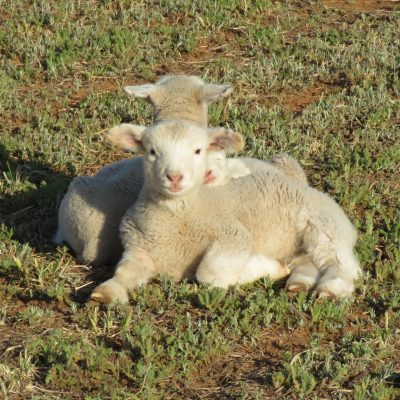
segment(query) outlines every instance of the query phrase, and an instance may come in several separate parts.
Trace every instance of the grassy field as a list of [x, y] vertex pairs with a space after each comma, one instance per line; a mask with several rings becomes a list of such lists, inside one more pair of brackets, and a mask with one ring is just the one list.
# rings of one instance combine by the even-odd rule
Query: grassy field
[[[392, 399], [400, 398], [400, 2], [378, 1], [161, 0], [21, 1], [0, 0], [0, 398], [13, 399]], [[246, 136], [245, 155], [265, 159], [285, 150], [302, 162], [312, 185], [331, 194], [344, 208], [361, 233], [357, 249], [364, 272], [353, 298], [346, 301], [319, 300], [307, 295], [288, 296], [282, 283], [272, 285], [267, 279], [225, 291], [208, 289], [192, 283], [173, 284], [166, 276], [132, 294], [130, 305], [109, 308], [85, 303], [88, 291], [112, 273], [112, 266], [96, 269], [78, 263], [66, 247], [55, 248], [50, 242], [56, 227], [56, 209], [73, 176], [93, 173], [105, 164], [128, 156], [103, 143], [103, 130], [124, 120], [148, 125], [152, 119], [149, 106], [122, 93], [122, 85], [152, 82], [165, 73], [188, 73], [202, 76], [207, 82], [232, 83], [236, 89], [230, 99], [212, 107], [209, 125], [228, 125]]]

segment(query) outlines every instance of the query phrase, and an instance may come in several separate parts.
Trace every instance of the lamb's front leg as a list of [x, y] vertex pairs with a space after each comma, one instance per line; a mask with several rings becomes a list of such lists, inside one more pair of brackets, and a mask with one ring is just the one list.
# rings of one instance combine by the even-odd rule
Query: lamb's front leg
[[95, 288], [90, 298], [98, 302], [108, 304], [117, 301], [124, 303], [128, 302], [128, 292], [148, 282], [155, 275], [154, 262], [146, 251], [142, 249], [135, 248], [124, 252], [121, 260], [118, 264], [113, 277]]
[[216, 243], [214, 243], [204, 256], [198, 268], [196, 275], [196, 279], [201, 283], [211, 284], [212, 286], [226, 288], [232, 285], [251, 283], [263, 277], [267, 277], [273, 281], [281, 279], [287, 276], [290, 272], [287, 266], [282, 265], [279, 261], [268, 258], [261, 254], [255, 254], [248, 250], [244, 249], [227, 249]]

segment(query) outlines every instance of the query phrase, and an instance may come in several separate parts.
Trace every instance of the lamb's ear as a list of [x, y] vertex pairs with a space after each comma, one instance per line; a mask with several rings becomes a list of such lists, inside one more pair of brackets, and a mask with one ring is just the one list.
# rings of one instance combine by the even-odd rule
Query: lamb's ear
[[152, 84], [143, 84], [145, 85], [133, 86], [126, 86], [125, 85], [124, 90], [127, 94], [132, 95], [138, 98], [143, 98], [151, 102], [156, 94], [157, 90], [158, 89], [156, 85]]
[[122, 124], [114, 127], [110, 129], [106, 135], [107, 141], [125, 151], [133, 152], [137, 152], [143, 150], [142, 139], [143, 133], [146, 129], [146, 127], [137, 125], [129, 124]]
[[206, 84], [200, 88], [198, 95], [198, 100], [201, 102], [205, 102], [208, 104], [212, 103], [218, 100], [231, 94], [234, 89], [229, 85]]
[[244, 145], [244, 141], [243, 136], [239, 134], [230, 129], [224, 128], [208, 128], [209, 145], [208, 150], [211, 151], [215, 151], [224, 150], [225, 154], [232, 154], [238, 152], [243, 149]]

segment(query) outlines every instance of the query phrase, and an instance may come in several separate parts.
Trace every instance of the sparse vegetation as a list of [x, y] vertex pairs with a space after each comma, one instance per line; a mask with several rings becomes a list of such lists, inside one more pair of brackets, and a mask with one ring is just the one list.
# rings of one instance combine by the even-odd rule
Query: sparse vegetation
[[[0, 0], [0, 290], [0, 397], [7, 399], [228, 399], [394, 399], [400, 396], [400, 31], [400, 5], [394, 1], [271, 0], [179, 1], [23, 1]], [[122, 85], [154, 81], [164, 73], [195, 73], [210, 81], [235, 84], [235, 92], [229, 100], [212, 106], [209, 125], [228, 125], [247, 136], [246, 156], [265, 158], [284, 150], [297, 158], [306, 169], [312, 185], [331, 194], [342, 205], [361, 233], [357, 249], [365, 273], [352, 300], [338, 302], [301, 295], [289, 297], [281, 284], [273, 285], [266, 280], [224, 291], [199, 286], [194, 283], [173, 284], [166, 276], [132, 294], [130, 305], [108, 308], [86, 304], [86, 296], [93, 286], [111, 275], [113, 267], [97, 268], [79, 265], [66, 247], [54, 248], [50, 239], [56, 229], [56, 208], [73, 175], [94, 173], [101, 165], [127, 156], [103, 143], [102, 131], [120, 122], [150, 123], [150, 107], [123, 94]]]

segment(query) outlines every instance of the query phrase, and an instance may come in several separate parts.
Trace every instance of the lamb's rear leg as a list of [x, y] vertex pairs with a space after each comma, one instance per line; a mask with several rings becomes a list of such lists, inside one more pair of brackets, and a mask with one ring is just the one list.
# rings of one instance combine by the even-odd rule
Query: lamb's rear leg
[[108, 304], [117, 301], [124, 303], [128, 302], [128, 292], [148, 282], [151, 278], [155, 276], [155, 271], [153, 262], [149, 255], [144, 250], [137, 249], [124, 252], [121, 260], [118, 264], [114, 276], [110, 279], [101, 284], [95, 288], [90, 298], [98, 302]]
[[301, 255], [296, 257], [290, 262], [289, 266], [291, 273], [286, 283], [286, 290], [293, 292], [299, 292], [303, 291], [307, 292], [313, 288], [316, 284], [320, 275], [319, 270], [308, 255]]
[[252, 282], [263, 277], [268, 277], [274, 281], [281, 279], [287, 276], [290, 272], [287, 266], [284, 266], [276, 260], [268, 258], [260, 254], [253, 254], [245, 250], [241, 251], [221, 249], [216, 244], [210, 248], [199, 265], [196, 275], [196, 279], [201, 283], [208, 283], [215, 287], [227, 288], [231, 285], [240, 284], [244, 284]]
[[[354, 282], [361, 272], [360, 265], [353, 251], [356, 240], [356, 233], [349, 221], [347, 225], [341, 220], [339, 224], [334, 219], [326, 218], [325, 220], [314, 222], [309, 224], [305, 231], [303, 239], [303, 245], [307, 253], [319, 270], [321, 275], [316, 285], [315, 290], [322, 295], [332, 297], [346, 297], [351, 295], [354, 290]], [[336, 219], [342, 216], [336, 215]]]
[[282, 172], [289, 178], [294, 181], [301, 184], [308, 185], [308, 180], [305, 172], [298, 161], [286, 153], [282, 153], [277, 155], [276, 155], [271, 159], [271, 163]]
[[352, 250], [353, 249], [346, 249], [338, 252], [336, 262], [329, 264], [322, 268], [321, 275], [316, 286], [316, 292], [322, 296], [331, 297], [346, 297], [351, 296], [354, 291], [354, 282], [361, 273], [359, 263]]

